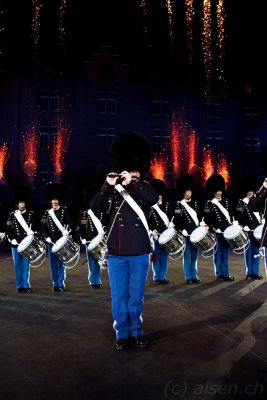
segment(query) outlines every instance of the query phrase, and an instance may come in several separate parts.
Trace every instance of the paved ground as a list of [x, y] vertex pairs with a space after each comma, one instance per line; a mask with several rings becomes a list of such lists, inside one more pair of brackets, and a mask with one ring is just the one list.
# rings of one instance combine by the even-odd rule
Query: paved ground
[[[242, 256], [230, 255], [230, 271], [237, 279], [233, 282], [219, 282], [214, 280], [212, 260], [199, 257], [199, 275], [203, 282], [199, 285], [188, 285], [184, 283], [181, 260], [170, 261], [169, 272], [170, 285], [153, 286], [152, 273], [150, 269], [146, 290], [144, 314], [144, 331], [151, 341], [149, 349], [135, 349], [120, 353], [114, 350], [114, 333], [112, 327], [110, 296], [107, 271], [103, 271], [103, 290], [90, 289], [87, 280], [87, 266], [82, 253], [79, 264], [68, 272], [66, 283], [68, 290], [64, 293], [52, 293], [47, 260], [41, 267], [33, 269], [31, 273], [32, 294], [16, 294], [13, 266], [9, 249], [0, 249], [0, 399], [22, 400], [63, 399], [67, 400], [122, 399], [154, 400], [203, 399], [252, 399], [267, 398], [267, 300], [267, 280], [251, 281], [245, 280]], [[265, 274], [262, 260], [261, 272]]]

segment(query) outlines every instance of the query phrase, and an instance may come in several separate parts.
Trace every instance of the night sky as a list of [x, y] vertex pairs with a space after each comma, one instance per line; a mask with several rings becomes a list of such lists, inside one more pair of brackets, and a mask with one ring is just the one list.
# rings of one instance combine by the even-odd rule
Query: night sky
[[[121, 55], [122, 61], [130, 64], [135, 72], [141, 74], [152, 68], [160, 71], [163, 77], [171, 71], [185, 77], [188, 72], [184, 0], [173, 0], [173, 47], [171, 51], [168, 17], [165, 0], [146, 0], [146, 18], [140, 5], [140, 0], [89, 0], [66, 0], [64, 49], [60, 49], [58, 28], [60, 0], [39, 0], [43, 4], [41, 11], [38, 49], [34, 49], [32, 24], [33, 20], [33, 0], [0, 0], [2, 14], [1, 23], [3, 29], [0, 40], [3, 54], [0, 58], [1, 68], [4, 72], [10, 74], [37, 72], [42, 73], [51, 68], [68, 75], [82, 73], [83, 60], [89, 60], [93, 52], [99, 52], [102, 45], [111, 45], [115, 53]], [[261, 8], [262, 2], [258, 0], [251, 2], [240, 0], [224, 0], [225, 16], [225, 48], [224, 67], [227, 80], [234, 80], [240, 77], [261, 80], [264, 76], [267, 63], [267, 56], [264, 50], [267, 37], [266, 30], [265, 14]], [[193, 37], [193, 74], [203, 76], [202, 15], [202, 0], [194, 0], [195, 13]], [[216, 68], [216, 43], [213, 37], [213, 67]], [[213, 32], [217, 31], [213, 18]]]

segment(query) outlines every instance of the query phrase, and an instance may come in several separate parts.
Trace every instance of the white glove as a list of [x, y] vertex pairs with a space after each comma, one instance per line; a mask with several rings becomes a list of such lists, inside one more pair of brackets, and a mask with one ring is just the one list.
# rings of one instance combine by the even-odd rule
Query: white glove
[[87, 242], [86, 239], [81, 239], [81, 243], [84, 245], [86, 245]]
[[11, 242], [12, 245], [18, 245], [18, 243], [16, 239], [12, 239]]
[[264, 217], [261, 221], [261, 222], [264, 226], [265, 223], [265, 221]]
[[246, 226], [242, 229], [245, 229], [243, 230], [247, 232], [250, 231], [249, 227], [247, 226]]
[[68, 236], [69, 234], [68, 230], [65, 229], [62, 233], [63, 236]]
[[34, 235], [34, 233], [31, 229], [27, 231], [27, 235]]
[[5, 233], [0, 232], [0, 240], [3, 240], [5, 236]]
[[183, 228], [182, 233], [184, 236], [188, 236], [188, 232], [184, 229]]
[[173, 222], [171, 222], [173, 221], [169, 222], [168, 228], [174, 228], [174, 226], [175, 226]]
[[52, 241], [50, 237], [47, 237], [46, 240], [47, 243], [51, 243]]
[[237, 220], [233, 220], [232, 226], [233, 225], [238, 225], [238, 221]]
[[204, 221], [203, 220], [200, 222], [200, 226], [204, 227], [202, 226], [206, 227], [204, 226], [206, 225]]
[[267, 189], [267, 178], [266, 178], [263, 183], [263, 187]]
[[216, 233], [221, 233], [223, 232], [219, 229], [216, 229]]

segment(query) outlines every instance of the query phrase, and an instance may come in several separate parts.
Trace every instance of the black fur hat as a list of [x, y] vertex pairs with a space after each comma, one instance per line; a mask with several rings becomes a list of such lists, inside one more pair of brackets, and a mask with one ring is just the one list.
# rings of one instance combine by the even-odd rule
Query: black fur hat
[[161, 196], [165, 195], [166, 191], [166, 185], [164, 181], [160, 179], [154, 179], [150, 181], [151, 186], [153, 187], [157, 194], [161, 195]]
[[110, 159], [113, 171], [119, 173], [125, 170], [129, 172], [137, 170], [142, 175], [148, 174], [150, 167], [150, 146], [148, 141], [141, 133], [137, 132], [128, 132], [120, 134], [113, 140], [110, 151]]
[[31, 196], [31, 189], [29, 185], [23, 183], [16, 185], [13, 191], [13, 200], [15, 204], [17, 204], [21, 201], [25, 202], [27, 204], [29, 203]]
[[220, 191], [224, 192], [225, 190], [225, 181], [222, 175], [218, 174], [214, 174], [208, 178], [205, 185], [208, 192], [212, 193], [210, 194], [214, 194], [218, 191]]
[[62, 184], [56, 183], [50, 183], [48, 184], [47, 184], [45, 189], [46, 191], [47, 198], [50, 202], [51, 201], [54, 199], [61, 201], [63, 200], [63, 188]]
[[240, 196], [245, 197], [248, 191], [251, 191], [256, 192], [258, 188], [259, 184], [255, 176], [255, 175], [250, 174], [246, 174], [241, 177], [239, 181], [238, 188], [240, 195]]
[[176, 189], [178, 193], [183, 194], [186, 192], [184, 191], [190, 190], [193, 192], [195, 189], [195, 180], [193, 176], [189, 174], [184, 174], [186, 175], [182, 175], [177, 179], [176, 184]]

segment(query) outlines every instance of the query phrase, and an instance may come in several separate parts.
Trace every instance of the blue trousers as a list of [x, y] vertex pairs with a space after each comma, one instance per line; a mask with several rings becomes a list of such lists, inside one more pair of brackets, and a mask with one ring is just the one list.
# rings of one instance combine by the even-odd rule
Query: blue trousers
[[58, 287], [64, 288], [65, 287], [66, 269], [64, 266], [64, 264], [57, 256], [52, 253], [52, 246], [51, 244], [47, 244], [47, 250], [50, 267], [52, 282], [53, 288]]
[[22, 256], [17, 250], [17, 247], [11, 247], [12, 255], [14, 263], [16, 282], [16, 288], [30, 288], [30, 269], [29, 262], [26, 257]]
[[149, 262], [149, 254], [145, 254], [133, 256], [119, 256], [108, 254], [108, 269], [111, 291], [112, 309], [112, 313], [114, 321], [113, 327], [116, 333], [116, 338], [127, 338], [133, 336], [143, 336], [142, 323], [143, 321], [142, 314], [144, 302], [144, 289], [148, 274]]
[[90, 285], [95, 284], [102, 284], [101, 277], [101, 273], [100, 266], [98, 262], [95, 257], [86, 250], [87, 254], [88, 268], [89, 275], [88, 273], [88, 280]]
[[168, 268], [168, 255], [159, 244], [157, 240], [155, 243], [155, 247], [154, 252], [155, 253], [156, 259], [152, 264], [153, 276], [153, 280], [162, 280], [166, 279], [167, 272]]
[[222, 233], [216, 233], [217, 247], [217, 249], [213, 257], [215, 275], [218, 276], [220, 275], [229, 276], [228, 262], [229, 256], [229, 246]]
[[250, 232], [247, 232], [250, 243], [248, 248], [244, 255], [244, 259], [245, 265], [246, 274], [259, 274], [259, 268], [260, 258], [258, 257], [254, 258], [254, 256], [259, 254], [259, 244], [256, 242], [252, 231], [248, 231]]
[[185, 249], [183, 256], [183, 261], [184, 275], [186, 280], [197, 279], [198, 277], [197, 261], [198, 255], [198, 249], [192, 244], [190, 240], [190, 236], [186, 236], [185, 239], [186, 246]]

